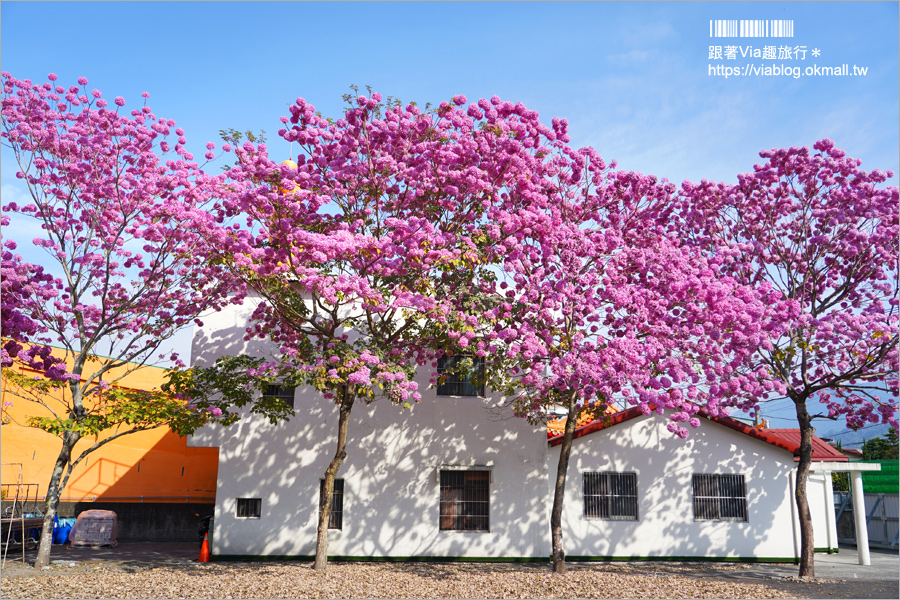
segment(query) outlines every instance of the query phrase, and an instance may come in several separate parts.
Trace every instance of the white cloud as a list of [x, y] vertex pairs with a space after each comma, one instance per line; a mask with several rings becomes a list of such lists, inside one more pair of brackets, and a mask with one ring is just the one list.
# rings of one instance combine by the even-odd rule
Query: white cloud
[[606, 60], [608, 63], [619, 66], [626, 66], [631, 65], [644, 64], [657, 57], [658, 53], [654, 50], [639, 50], [635, 49], [628, 52], [607, 55]]

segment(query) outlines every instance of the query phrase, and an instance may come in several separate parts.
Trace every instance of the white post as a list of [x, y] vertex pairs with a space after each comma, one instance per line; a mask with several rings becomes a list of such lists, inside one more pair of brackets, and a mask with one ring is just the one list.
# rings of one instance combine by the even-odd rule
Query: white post
[[791, 470], [789, 477], [788, 497], [791, 510], [794, 548], [795, 559], [800, 560], [800, 542], [799, 519], [797, 512], [796, 501], [794, 495], [796, 474], [796, 470]]
[[871, 565], [867, 527], [866, 520], [866, 510], [861, 472], [854, 470], [851, 474], [852, 501], [853, 503], [855, 524], [856, 528], [856, 539], [858, 551], [858, 563], [865, 566]]
[[836, 524], [836, 517], [834, 503], [832, 479], [830, 471], [824, 472], [825, 482], [824, 488], [825, 498], [825, 511], [828, 549], [829, 555], [833, 550], [838, 550], [839, 544], [837, 539]]

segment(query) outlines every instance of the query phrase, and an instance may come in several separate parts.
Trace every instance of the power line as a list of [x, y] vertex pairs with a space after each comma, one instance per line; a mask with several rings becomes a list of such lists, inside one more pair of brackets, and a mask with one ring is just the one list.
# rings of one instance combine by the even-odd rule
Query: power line
[[868, 429], [875, 427], [880, 427], [886, 424], [881, 423], [878, 423], [862, 427], [856, 430], [849, 430], [832, 435], [831, 437], [835, 437], [840, 435], [844, 435], [850, 433], [856, 433], [856, 432]]

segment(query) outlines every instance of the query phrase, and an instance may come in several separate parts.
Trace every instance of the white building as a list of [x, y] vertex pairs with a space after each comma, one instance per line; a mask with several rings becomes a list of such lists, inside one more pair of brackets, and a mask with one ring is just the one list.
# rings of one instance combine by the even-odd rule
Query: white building
[[[666, 430], [667, 418], [659, 415], [644, 416], [637, 407], [616, 414], [607, 423], [597, 422], [577, 429], [569, 464], [563, 525], [565, 550], [571, 559], [584, 559], [633, 557], [662, 559], [689, 558], [792, 560], [799, 556], [800, 536], [794, 501], [795, 452], [799, 445], [799, 434], [795, 444], [789, 430], [759, 430], [730, 418], [705, 419], [684, 441]], [[838, 550], [833, 508], [828, 511], [832, 491], [830, 474], [812, 473], [808, 483], [808, 496], [815, 527], [815, 548], [820, 551]], [[813, 460], [841, 461], [841, 454], [815, 437]], [[551, 493], [561, 438], [551, 438], [548, 477]]]
[[[491, 398], [451, 394], [475, 391], [469, 385], [426, 390], [429, 373], [420, 377], [421, 402], [406, 410], [381, 399], [369, 405], [357, 400], [352, 409], [346, 460], [340, 472], [329, 540], [330, 557], [546, 560], [550, 554], [549, 517], [558, 453], [544, 426], [532, 426], [499, 407]], [[666, 431], [666, 416], [644, 416], [632, 408], [603, 425], [596, 422], [578, 430], [569, 467], [563, 541], [569, 558], [642, 557], [793, 560], [799, 553], [799, 534], [792, 497], [794, 454], [788, 441], [729, 419], [707, 420], [684, 441]], [[310, 557], [314, 554], [321, 478], [335, 451], [338, 407], [310, 389], [299, 388], [286, 396], [293, 399], [296, 416], [276, 426], [257, 416], [249, 416], [229, 428], [206, 427], [191, 438], [190, 445], [219, 447], [219, 464], [212, 554], [219, 557], [256, 556]], [[193, 364], [207, 367], [222, 355], [271, 356], [275, 350], [266, 340], [242, 340], [252, 306], [231, 307], [210, 317], [194, 332]], [[810, 481], [811, 506], [816, 522], [816, 548], [837, 548], [833, 510], [828, 511], [831, 483], [827, 472]], [[847, 460], [835, 451], [827, 460]]]

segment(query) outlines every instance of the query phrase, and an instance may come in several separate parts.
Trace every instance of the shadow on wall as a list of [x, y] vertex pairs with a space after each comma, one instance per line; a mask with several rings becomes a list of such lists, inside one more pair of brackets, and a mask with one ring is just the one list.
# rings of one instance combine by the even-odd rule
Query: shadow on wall
[[225, 310], [202, 316], [204, 327], [194, 330], [192, 345], [191, 362], [192, 366], [208, 367], [213, 365], [217, 358], [224, 356], [248, 355], [257, 356], [278, 356], [278, 348], [268, 340], [258, 339], [244, 340], [247, 325], [253, 312], [259, 304], [258, 300], [247, 298], [242, 305], [229, 307]]
[[[546, 499], [532, 492], [546, 487], [542, 465], [546, 454], [526, 451], [529, 443], [540, 449], [546, 436], [520, 421], [493, 423], [483, 406], [465, 406], [475, 403], [475, 399], [430, 398], [434, 405], [423, 407], [424, 418], [414, 414], [405, 421], [401, 418], [384, 432], [372, 429], [362, 441], [364, 447], [376, 448], [380, 438], [390, 449], [382, 462], [365, 466], [367, 478], [357, 497], [366, 508], [355, 522], [354, 536], [366, 556], [406, 555], [413, 556], [531, 556], [546, 545]], [[439, 472], [441, 466], [471, 465], [476, 463], [493, 465], [490, 475], [490, 534], [439, 530]], [[388, 520], [379, 518], [385, 506], [366, 499], [392, 499]], [[470, 411], [466, 417], [452, 418], [452, 414]], [[442, 401], [450, 411], [440, 411]]]
[[[329, 555], [384, 556], [547, 556], [546, 498], [534, 490], [545, 490], [546, 437], [542, 430], [519, 420], [492, 421], [484, 400], [476, 398], [447, 398], [426, 394], [421, 403], [405, 411], [381, 398], [369, 406], [359, 400], [351, 414], [347, 459], [337, 477], [344, 478], [343, 530], [329, 532]], [[215, 552], [221, 554], [313, 555], [320, 481], [335, 451], [337, 407], [308, 389], [299, 391], [295, 418], [275, 426], [255, 420], [242, 421], [222, 432], [219, 496], [216, 515]], [[458, 468], [477, 465], [490, 468], [490, 533], [439, 531], [439, 473], [441, 465]], [[256, 520], [235, 518], [234, 498], [261, 497], [263, 514]]]
[[[347, 459], [337, 477], [344, 479], [342, 530], [329, 532], [329, 554], [342, 556], [548, 557], [550, 480], [555, 474], [555, 459], [548, 470], [546, 432], [515, 418], [505, 419], [488, 400], [436, 396], [434, 390], [423, 390], [423, 400], [406, 412], [382, 398], [369, 405], [357, 400], [351, 415]], [[566, 550], [569, 555], [610, 556], [793, 557], [793, 528], [788, 473], [793, 464], [789, 453], [707, 421], [685, 441], [670, 435], [660, 417], [645, 431], [622, 425], [579, 439], [603, 449], [592, 465], [583, 464], [581, 470], [621, 470], [620, 465], [639, 465], [640, 519], [636, 522], [575, 519], [582, 503], [579, 467], [570, 467]], [[295, 392], [295, 417], [275, 425], [253, 416], [226, 429], [209, 427], [194, 436], [194, 444], [220, 447], [214, 549], [215, 554], [305, 556], [314, 554], [320, 480], [335, 451], [338, 407], [308, 387]], [[477, 465], [490, 469], [490, 532], [440, 531], [439, 472], [443, 466], [457, 468]], [[208, 325], [194, 334], [193, 356], [195, 365], [210, 365], [223, 355], [276, 356], [277, 348], [267, 340], [244, 340], [244, 328], [255, 305], [250, 302], [204, 319]], [[747, 489], [747, 521], [698, 521], [693, 516], [691, 476], [695, 474], [743, 473]], [[260, 517], [237, 516], [238, 498], [260, 499]], [[628, 433], [632, 439], [615, 439]]]
[[[381, 397], [369, 405], [358, 399], [351, 411], [347, 459], [337, 477], [344, 479], [342, 531], [329, 531], [330, 555], [394, 556], [428, 556], [549, 555], [546, 496], [534, 490], [546, 490], [546, 432], [510, 415], [499, 415], [490, 401], [472, 397], [436, 397], [434, 390], [421, 389], [423, 400], [406, 411]], [[219, 447], [219, 476], [213, 553], [220, 554], [306, 556], [314, 554], [320, 481], [335, 451], [339, 408], [310, 388], [299, 388], [295, 394], [295, 416], [289, 421], [273, 425], [254, 415], [227, 428], [207, 427], [193, 435], [191, 444]], [[439, 531], [439, 471], [441, 465], [490, 467], [490, 533]], [[245, 328], [256, 305], [252, 300], [204, 318], [204, 327], [195, 331], [192, 350], [193, 365], [209, 366], [225, 355], [278, 356], [278, 348], [267, 340], [244, 340]], [[239, 518], [236, 514], [237, 498], [261, 499], [260, 518]], [[419, 378], [420, 388], [427, 387], [424, 369]]]
[[[789, 472], [793, 460], [789, 453], [749, 438], [734, 445], [720, 426], [706, 421], [685, 440], [667, 438], [664, 424], [648, 431], [647, 422], [663, 422], [661, 416], [642, 421], [643, 426], [628, 430], [619, 426], [591, 434], [575, 441], [576, 445], [593, 444], [602, 450], [602, 455], [582, 456], [570, 465], [567, 505], [568, 516], [566, 547], [569, 556], [663, 557], [768, 558], [793, 558], [794, 543]], [[583, 516], [582, 475], [583, 471], [618, 472], [637, 470], [638, 500], [638, 521], [588, 519]], [[694, 514], [692, 479], [693, 474], [742, 474], [746, 488], [746, 520], [698, 520]], [[628, 443], [615, 438], [623, 435], [631, 435]], [[555, 475], [555, 462], [551, 461], [551, 477]]]

